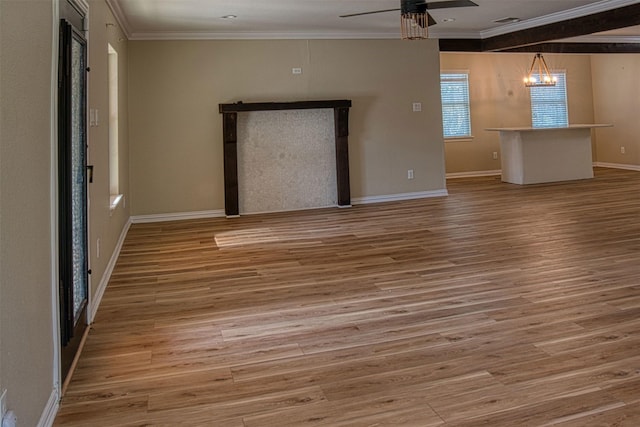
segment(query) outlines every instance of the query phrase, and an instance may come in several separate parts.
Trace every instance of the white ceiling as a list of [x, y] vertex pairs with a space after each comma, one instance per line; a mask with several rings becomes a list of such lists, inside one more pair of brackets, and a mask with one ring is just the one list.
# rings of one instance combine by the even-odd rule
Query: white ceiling
[[[339, 19], [339, 15], [400, 7], [400, 0], [107, 0], [129, 39], [237, 39], [262, 38], [399, 38], [399, 11]], [[637, 1], [618, 0], [474, 0], [480, 7], [438, 9], [429, 12], [439, 24], [429, 28], [429, 38], [484, 38], [637, 3]], [[609, 38], [616, 36], [621, 41], [640, 42], [640, 26], [605, 34]], [[513, 24], [500, 24], [493, 21], [507, 17], [521, 18], [521, 22]], [[236, 19], [222, 19], [227, 15], [236, 15]], [[453, 22], [443, 22], [448, 18], [454, 18]]]

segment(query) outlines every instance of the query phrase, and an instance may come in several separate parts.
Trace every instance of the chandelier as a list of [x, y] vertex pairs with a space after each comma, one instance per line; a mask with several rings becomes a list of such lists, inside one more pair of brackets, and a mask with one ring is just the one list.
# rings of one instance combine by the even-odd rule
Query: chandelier
[[537, 53], [534, 58], [527, 76], [523, 79], [526, 87], [542, 87], [555, 86], [557, 82], [557, 78], [551, 75], [545, 60], [541, 53]]

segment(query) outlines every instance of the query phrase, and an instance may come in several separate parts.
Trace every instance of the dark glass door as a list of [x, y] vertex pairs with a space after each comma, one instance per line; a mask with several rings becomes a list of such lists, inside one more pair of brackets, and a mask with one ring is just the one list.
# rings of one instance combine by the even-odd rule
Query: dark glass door
[[87, 220], [87, 174], [86, 155], [87, 151], [86, 118], [86, 75], [87, 71], [86, 58], [87, 43], [81, 32], [65, 19], [60, 21], [60, 38], [58, 112], [59, 120], [58, 124], [59, 234], [59, 287], [61, 344], [62, 348], [61, 360], [62, 380], [67, 376], [87, 325], [88, 277]]

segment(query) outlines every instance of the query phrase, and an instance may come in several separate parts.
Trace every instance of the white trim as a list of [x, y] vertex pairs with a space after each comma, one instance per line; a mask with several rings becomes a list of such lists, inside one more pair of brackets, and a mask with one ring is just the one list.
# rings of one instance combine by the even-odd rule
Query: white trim
[[480, 31], [451, 31], [440, 29], [430, 27], [428, 31], [428, 39], [435, 39], [480, 39]]
[[131, 33], [129, 40], [251, 40], [262, 39], [269, 40], [292, 39], [338, 39], [342, 40], [347, 39], [400, 39], [400, 32], [345, 32], [341, 33], [321, 32], [310, 33], [304, 32], [154, 32], [156, 33], [137, 32]]
[[534, 18], [519, 22], [502, 26], [479, 32], [480, 38], [484, 39], [513, 32], [576, 18], [586, 16], [605, 11], [636, 4], [638, 0], [602, 0], [598, 2], [566, 10], [539, 17]]
[[88, 318], [89, 324], [93, 323], [99, 306], [117, 261], [125, 239], [132, 222], [130, 219], [122, 229], [120, 236], [104, 272], [97, 289], [92, 299], [89, 303], [88, 314]]
[[640, 171], [640, 165], [624, 164], [611, 163], [603, 162], [594, 162], [593, 165], [597, 167], [611, 168], [616, 169], [629, 170], [636, 171]]
[[[236, 218], [242, 216], [256, 215], [273, 213], [288, 212], [293, 212], [289, 210], [243, 213], [240, 215], [226, 216], [224, 210], [213, 210], [209, 211], [188, 212], [165, 214], [137, 215], [130, 218], [130, 224], [148, 223], [185, 220], [194, 219], [219, 218]], [[389, 195], [371, 196], [351, 199], [352, 205], [336, 205], [298, 209], [292, 211], [298, 211], [331, 208], [349, 208], [354, 205], [407, 200], [448, 196], [448, 191], [445, 189], [421, 192], [403, 193]]]
[[445, 143], [466, 142], [473, 142], [474, 138], [473, 134], [468, 136], [447, 137], [444, 137], [444, 141]]
[[[105, 0], [125, 35], [129, 40], [233, 40], [262, 39], [397, 39], [401, 36], [398, 31], [388, 32], [348, 32], [344, 33], [316, 32], [309, 33], [305, 32], [134, 32], [118, 0]], [[595, 3], [590, 4], [511, 24], [503, 25], [483, 31], [470, 31], [448, 32], [437, 28], [429, 29], [429, 39], [450, 38], [482, 39], [574, 18], [635, 4], [638, 0], [602, 0]]]
[[638, 36], [623, 35], [617, 36], [592, 35], [582, 36], [571, 38], [561, 40], [567, 43], [630, 43], [635, 44], [640, 43], [640, 37]]
[[122, 9], [118, 0], [106, 0], [107, 4], [114, 16], [117, 22], [127, 39], [131, 39], [131, 27], [127, 18], [125, 14]]
[[59, 406], [59, 394], [58, 389], [54, 388], [51, 393], [47, 403], [42, 413], [39, 421], [36, 427], [51, 427], [54, 423], [55, 419]]
[[225, 217], [225, 213], [224, 210], [212, 210], [208, 211], [185, 212], [177, 213], [160, 214], [140, 215], [130, 216], [130, 222], [134, 224], [141, 223], [147, 223], [171, 221], [194, 219], [214, 218]]
[[123, 200], [124, 196], [123, 194], [119, 194], [115, 195], [110, 195], [110, 215], [116, 209], [119, 203]]
[[466, 178], [473, 177], [481, 177], [501, 175], [501, 170], [488, 170], [484, 171], [472, 171], [466, 172], [446, 173], [446, 179]]
[[354, 205], [378, 203], [385, 202], [398, 201], [427, 198], [440, 197], [448, 196], [448, 192], [445, 188], [440, 190], [436, 190], [420, 192], [403, 193], [388, 195], [370, 196], [352, 199], [352, 204]]
[[53, 351], [52, 364], [53, 394], [56, 398], [55, 407], [57, 412], [57, 397], [61, 390], [61, 364], [60, 359], [61, 351], [60, 336], [59, 291], [58, 286], [59, 276], [58, 265], [59, 259], [58, 212], [58, 129], [57, 125], [58, 113], [58, 82], [59, 4], [58, 0], [52, 0], [52, 48], [51, 92], [50, 141], [50, 223], [50, 246], [51, 289], [52, 331]]
[[89, 5], [87, 0], [68, 0], [72, 3], [77, 7], [84, 13], [84, 17], [88, 19], [89, 13]]

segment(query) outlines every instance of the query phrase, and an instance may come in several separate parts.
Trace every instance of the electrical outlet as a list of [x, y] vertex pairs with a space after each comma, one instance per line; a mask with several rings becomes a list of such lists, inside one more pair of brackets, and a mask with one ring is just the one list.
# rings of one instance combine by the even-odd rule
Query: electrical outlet
[[624, 146], [621, 146], [620, 149], [620, 153], [622, 154], [626, 154], [626, 150]]
[[412, 104], [412, 108], [413, 112], [421, 112], [422, 110], [422, 104], [419, 102], [415, 102]]
[[302, 68], [292, 68], [292, 74], [302, 74]]
[[499, 159], [498, 158], [498, 152], [494, 151], [492, 154], [492, 158], [495, 160]]
[[414, 171], [413, 169], [409, 169], [407, 172], [407, 179], [411, 180], [414, 179]]

